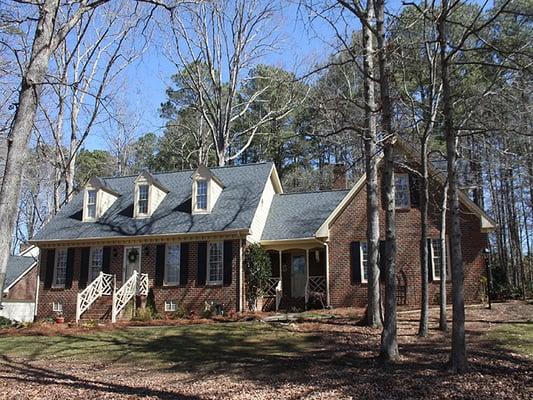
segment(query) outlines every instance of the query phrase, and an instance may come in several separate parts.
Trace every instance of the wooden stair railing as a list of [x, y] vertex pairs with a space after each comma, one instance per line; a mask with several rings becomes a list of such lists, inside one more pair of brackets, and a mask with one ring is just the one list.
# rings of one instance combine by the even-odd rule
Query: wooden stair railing
[[112, 322], [115, 323], [117, 319], [118, 314], [123, 310], [126, 305], [134, 296], [139, 295], [147, 296], [149, 283], [148, 280], [148, 274], [134, 271], [131, 277], [117, 290], [113, 291], [112, 318]]
[[109, 296], [113, 294], [114, 290], [114, 277], [113, 275], [100, 272], [97, 278], [92, 281], [83, 291], [77, 294], [76, 315], [76, 323], [78, 323], [83, 313], [99, 298], [104, 295]]

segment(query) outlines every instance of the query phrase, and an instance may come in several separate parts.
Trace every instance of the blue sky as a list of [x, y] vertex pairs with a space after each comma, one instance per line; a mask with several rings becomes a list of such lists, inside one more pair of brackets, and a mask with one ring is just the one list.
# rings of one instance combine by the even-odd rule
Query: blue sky
[[[169, 85], [172, 74], [176, 72], [176, 68], [172, 62], [166, 58], [162, 50], [164, 34], [156, 31], [153, 42], [145, 53], [143, 57], [128, 67], [123, 77], [124, 85], [121, 89], [125, 92], [122, 97], [126, 99], [128, 109], [132, 110], [140, 116], [141, 122], [137, 130], [137, 136], [149, 132], [154, 132], [160, 136], [164, 122], [160, 117], [158, 110], [161, 104], [165, 99], [165, 90]], [[335, 36], [328, 24], [317, 19], [310, 25], [307, 13], [292, 2], [286, 2], [276, 22], [278, 31], [282, 40], [279, 51], [268, 55], [261, 62], [283, 67], [291, 71], [301, 73], [324, 60], [333, 52], [331, 45], [335, 40]], [[89, 137], [85, 146], [90, 149], [106, 148], [106, 144], [97, 128], [95, 134]], [[388, 9], [397, 9], [402, 3], [398, 0], [389, 1]], [[353, 29], [358, 29], [359, 25], [354, 21]]]

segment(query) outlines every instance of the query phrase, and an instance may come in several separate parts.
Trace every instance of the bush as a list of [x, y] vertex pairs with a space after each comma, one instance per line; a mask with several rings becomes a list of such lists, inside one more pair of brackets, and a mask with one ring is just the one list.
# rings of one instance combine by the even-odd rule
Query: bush
[[15, 326], [15, 322], [7, 318], [3, 317], [0, 316], [0, 328], [4, 328], [13, 326], [14, 324]]
[[256, 243], [247, 247], [245, 262], [245, 267], [248, 305], [251, 310], [256, 310], [257, 300], [264, 295], [265, 290], [267, 289], [268, 281], [271, 276], [271, 261], [269, 255], [261, 246], [262, 245]]
[[137, 321], [142, 321], [144, 322], [153, 320], [152, 319], [152, 313], [150, 309], [148, 308], [139, 308], [138, 310], [137, 308], [135, 315], [132, 320]]

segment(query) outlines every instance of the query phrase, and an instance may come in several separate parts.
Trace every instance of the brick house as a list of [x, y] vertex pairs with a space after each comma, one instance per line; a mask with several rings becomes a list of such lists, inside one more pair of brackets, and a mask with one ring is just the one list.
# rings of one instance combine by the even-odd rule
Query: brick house
[[[366, 305], [366, 221], [365, 176], [361, 177], [351, 189], [285, 194], [273, 163], [245, 165], [212, 168], [200, 167], [194, 171], [150, 174], [147, 170], [136, 176], [109, 178], [95, 178], [38, 233], [32, 241], [41, 251], [38, 317], [46, 317], [61, 310], [67, 319], [112, 317], [120, 318], [125, 304], [137, 295], [152, 295], [158, 312], [173, 312], [178, 306], [190, 310], [202, 310], [207, 302], [221, 305], [228, 310], [242, 311], [246, 309], [243, 257], [247, 244], [258, 242], [269, 252], [272, 263], [272, 275], [266, 295], [266, 307], [289, 308], [294, 306], [319, 305], [337, 307]], [[399, 155], [396, 179], [398, 250], [398, 281], [403, 290], [399, 303], [416, 307], [420, 300], [419, 234], [420, 220], [415, 160], [407, 146], [400, 146], [404, 151]], [[466, 196], [461, 195], [463, 221], [463, 252], [465, 260], [465, 291], [467, 302], [479, 301], [484, 267], [483, 249], [487, 246], [487, 233], [495, 228], [494, 222]], [[442, 256], [449, 251], [441, 248], [439, 240], [439, 208], [443, 177], [432, 168], [430, 219], [430, 302], [438, 303], [439, 268], [446, 267]], [[381, 208], [381, 236], [384, 236], [384, 213]], [[345, 185], [345, 178], [339, 177], [338, 181]]]

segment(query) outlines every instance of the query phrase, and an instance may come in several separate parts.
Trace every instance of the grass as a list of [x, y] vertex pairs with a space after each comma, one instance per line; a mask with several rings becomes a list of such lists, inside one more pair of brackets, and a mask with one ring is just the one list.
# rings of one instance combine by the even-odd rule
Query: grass
[[491, 330], [487, 335], [488, 339], [497, 343], [504, 348], [517, 353], [533, 357], [533, 323], [526, 323], [514, 324], [505, 324]]
[[319, 339], [315, 335], [291, 332], [262, 323], [250, 323], [214, 324], [180, 326], [176, 327], [147, 327], [98, 332], [87, 334], [60, 336], [20, 336], [2, 337], [0, 341], [0, 354], [21, 357], [32, 360], [46, 359], [51, 360], [96, 360], [106, 362], [136, 363], [136, 361], [149, 362], [159, 366], [186, 366], [193, 367], [200, 364], [207, 365], [211, 363], [225, 362], [245, 364], [266, 360], [273, 361], [303, 355], [313, 349], [312, 345]]

